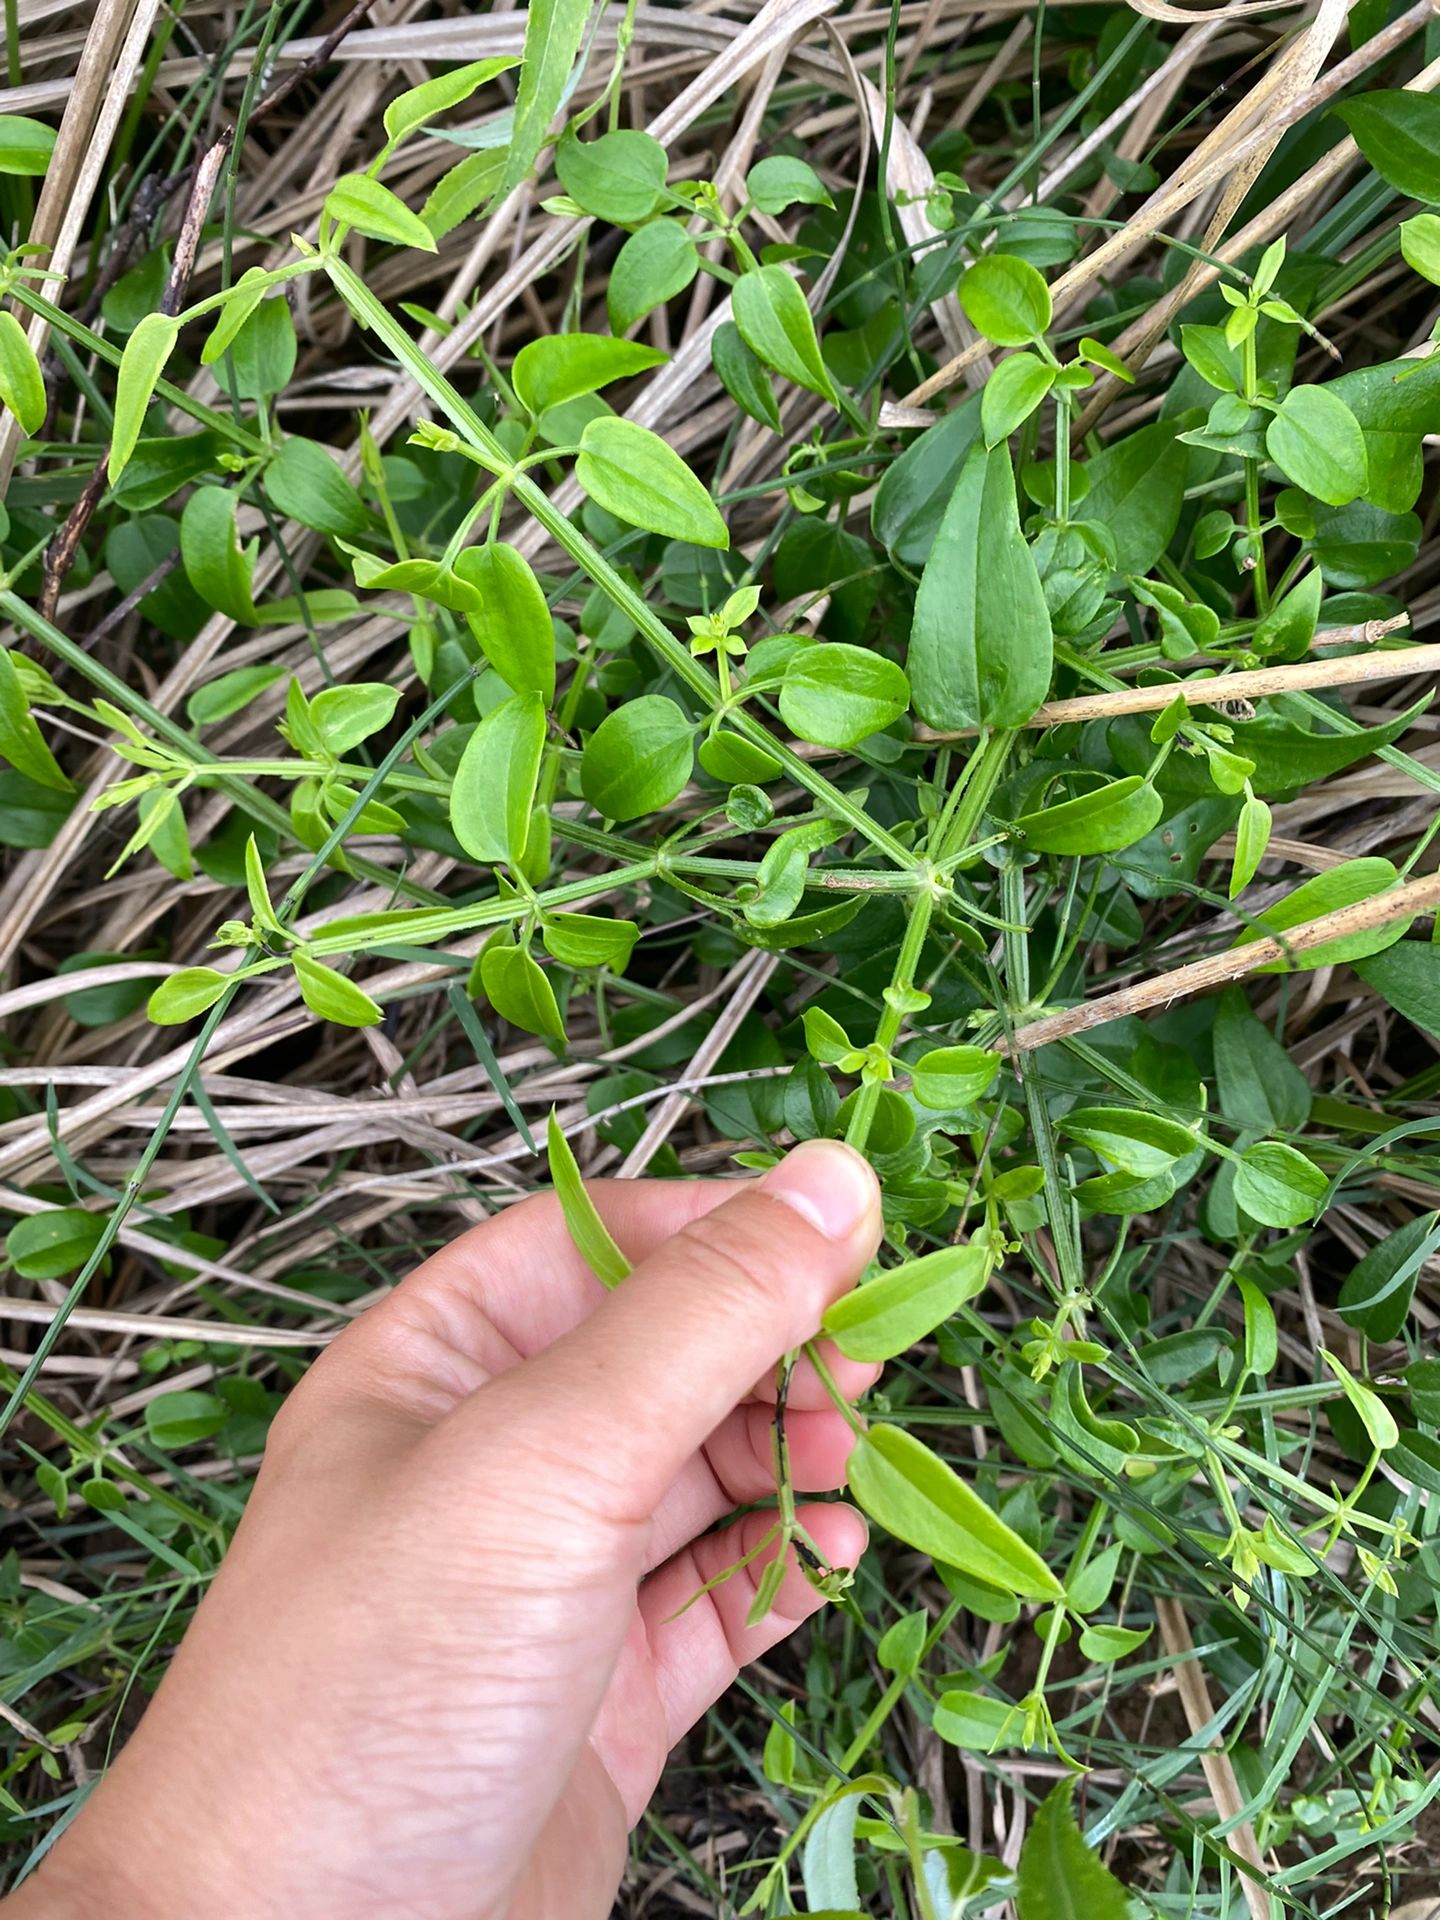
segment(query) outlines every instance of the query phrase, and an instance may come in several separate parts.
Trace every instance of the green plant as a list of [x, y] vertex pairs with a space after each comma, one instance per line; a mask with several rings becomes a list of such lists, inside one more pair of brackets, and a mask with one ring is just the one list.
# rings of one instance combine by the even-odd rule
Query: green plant
[[[42, 845], [77, 813], [76, 733], [130, 763], [90, 804], [125, 819], [106, 876], [150, 871], [234, 896], [147, 996], [156, 1026], [204, 1025], [146, 1084], [169, 1094], [136, 1169], [88, 1163], [63, 1110], [16, 1106], [51, 1163], [18, 1156], [7, 1256], [22, 1281], [73, 1280], [28, 1361], [3, 1375], [58, 1526], [78, 1499], [144, 1558], [146, 1584], [123, 1600], [154, 1641], [41, 1608], [7, 1562], [15, 1695], [98, 1660], [94, 1719], [114, 1711], [221, 1552], [238, 1497], [139, 1469], [195, 1448], [252, 1455], [316, 1304], [346, 1305], [373, 1277], [283, 1258], [264, 1289], [193, 1216], [171, 1129], [193, 1111], [265, 1232], [278, 1207], [208, 1080], [257, 1019], [374, 1030], [396, 1088], [426, 1053], [480, 1062], [484, 1151], [417, 1119], [436, 1187], [543, 1175], [533, 1120], [551, 1105], [548, 1169], [596, 1275], [622, 1285], [626, 1264], [586, 1205], [576, 1144], [599, 1141], [629, 1174], [688, 1166], [645, 1119], [678, 1083], [729, 1160], [764, 1167], [793, 1139], [835, 1134], [869, 1154], [884, 1187], [888, 1241], [875, 1271], [823, 1329], [845, 1355], [898, 1362], [858, 1422], [850, 1490], [890, 1537], [926, 1558], [924, 1598], [816, 1561], [798, 1525], [780, 1436], [775, 1524], [838, 1605], [794, 1699], [768, 1702], [756, 1769], [787, 1832], [757, 1847], [727, 1912], [1019, 1912], [1231, 1912], [1238, 1896], [1290, 1912], [1414, 1825], [1424, 1807], [1440, 1401], [1413, 1304], [1439, 1240], [1428, 1066], [1386, 1068], [1379, 1092], [1343, 1050], [1297, 1063], [1285, 1041], [1296, 995], [1333, 996], [1440, 1032], [1432, 766], [1400, 746], [1427, 704], [1356, 712], [1341, 693], [1432, 669], [1389, 582], [1417, 564], [1425, 438], [1440, 431], [1440, 358], [1395, 347], [1440, 283], [1436, 214], [1395, 218], [1396, 195], [1434, 202], [1429, 93], [1387, 88], [1337, 107], [1361, 148], [1341, 196], [1311, 223], [1287, 189], [1343, 138], [1314, 74], [1260, 149], [1229, 130], [1256, 238], [1100, 210], [1159, 183], [1102, 128], [1170, 46], [1143, 17], [1034, 19], [1034, 84], [992, 102], [987, 147], [936, 126], [937, 172], [901, 169], [900, 10], [867, 46], [884, 81], [878, 156], [891, 190], [830, 182], [782, 136], [742, 177], [676, 166], [678, 143], [622, 123], [635, 9], [586, 93], [588, 7], [549, 0], [528, 9], [524, 50], [450, 69], [389, 102], [381, 148], [328, 187], [315, 224], [258, 265], [218, 278], [118, 278], [89, 317], [23, 245], [8, 256], [2, 290], [56, 342], [57, 400], [15, 316], [0, 315], [0, 394], [38, 456], [12, 499], [0, 606], [22, 645], [0, 655], [0, 731], [13, 845]], [[157, 1381], [197, 1359], [205, 1380], [149, 1396], [142, 1417], [70, 1418], [39, 1374], [119, 1250], [198, 1282], [206, 1335], [168, 1327], [144, 1352]], [[539, 180], [557, 325], [496, 347], [486, 307], [446, 315], [394, 297], [411, 266]], [[399, 380], [409, 436], [392, 452], [398, 407], [316, 439], [291, 408], [298, 292]], [[1038, 1806], [1018, 1858], [954, 1839], [899, 1727], [963, 1753], [978, 1779], [1015, 1767]], [[183, 725], [150, 663], [71, 636], [57, 596], [96, 571], [189, 669]], [[1283, 823], [1307, 804], [1328, 831], [1329, 782], [1378, 755], [1410, 796], [1334, 859]], [[1159, 1675], [1198, 1662], [1225, 1698], [1156, 1749], [1129, 1706]], [[1355, 8], [1353, 69], [1403, 79], [1421, 22]], [[1328, 331], [1375, 274], [1400, 318], [1337, 376]], [[724, 424], [685, 459], [659, 430], [672, 376], [724, 400]], [[138, 1006], [107, 950], [65, 1004], [118, 1027]], [[1172, 1788], [1218, 1736], [1234, 1814], [1223, 1827]], [[1078, 121], [1092, 154], [1042, 192], [1047, 152]], [[1159, 1830], [1163, 1841], [1102, 1866], [1091, 1839]], [[82, 404], [89, 441], [59, 467], [54, 420]], [[687, 298], [722, 319], [665, 351]], [[18, 1745], [5, 1793], [67, 1742]], [[40, 133], [19, 131], [13, 174], [43, 171]], [[1176, 1625], [1175, 1592], [1205, 1624], [1198, 1652]], [[726, 996], [689, 1003], [703, 968], [729, 982]], [[931, 48], [931, 79], [978, 63]], [[429, 195], [401, 191], [419, 149]], [[206, 638], [245, 635], [237, 666]]]

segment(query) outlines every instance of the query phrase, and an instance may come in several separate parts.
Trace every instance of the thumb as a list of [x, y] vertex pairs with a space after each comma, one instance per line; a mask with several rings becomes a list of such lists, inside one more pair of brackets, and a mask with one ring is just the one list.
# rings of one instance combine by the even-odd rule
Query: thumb
[[[769, 1368], [815, 1333], [829, 1304], [854, 1284], [880, 1244], [880, 1193], [874, 1174], [859, 1154], [838, 1141], [810, 1141], [716, 1209], [678, 1230], [579, 1326], [524, 1366], [523, 1418], [535, 1419], [537, 1432], [577, 1434], [633, 1514], [648, 1514], [687, 1460]], [[491, 1395], [509, 1385], [508, 1379], [493, 1383]]]

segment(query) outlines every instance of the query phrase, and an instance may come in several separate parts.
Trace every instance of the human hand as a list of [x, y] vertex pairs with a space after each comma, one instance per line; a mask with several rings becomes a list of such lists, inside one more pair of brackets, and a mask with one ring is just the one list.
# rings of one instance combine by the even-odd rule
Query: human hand
[[[282, 1408], [235, 1542], [140, 1727], [51, 1856], [4, 1908], [4, 1920], [193, 1920], [366, 1920], [605, 1920], [620, 1879], [627, 1833], [653, 1792], [667, 1752], [737, 1675], [822, 1602], [796, 1566], [758, 1627], [745, 1624], [768, 1553], [679, 1613], [703, 1585], [749, 1552], [773, 1523], [764, 1511], [709, 1532], [732, 1509], [774, 1494], [771, 1441], [774, 1363], [813, 1334], [827, 1305], [856, 1281], [880, 1239], [879, 1189], [860, 1156], [833, 1142], [810, 1142], [756, 1182], [611, 1182], [591, 1188], [601, 1216], [637, 1269], [607, 1296], [574, 1251], [553, 1194], [529, 1200], [435, 1255], [333, 1343]], [[786, 1428], [794, 1487], [825, 1492], [842, 1484], [851, 1430], [803, 1361], [789, 1390]], [[828, 1502], [801, 1510], [806, 1533], [829, 1564], [853, 1566], [866, 1540], [854, 1510]], [[831, 1372], [847, 1394], [862, 1392], [874, 1372], [835, 1357]]]

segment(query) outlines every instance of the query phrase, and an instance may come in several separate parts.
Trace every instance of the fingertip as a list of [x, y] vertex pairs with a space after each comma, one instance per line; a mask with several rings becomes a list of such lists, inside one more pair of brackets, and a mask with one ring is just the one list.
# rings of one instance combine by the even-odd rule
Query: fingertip
[[829, 1240], [839, 1243], [879, 1236], [880, 1224], [880, 1189], [872, 1167], [858, 1152], [839, 1140], [817, 1139], [799, 1143], [780, 1163], [764, 1174], [758, 1189], [790, 1207]]

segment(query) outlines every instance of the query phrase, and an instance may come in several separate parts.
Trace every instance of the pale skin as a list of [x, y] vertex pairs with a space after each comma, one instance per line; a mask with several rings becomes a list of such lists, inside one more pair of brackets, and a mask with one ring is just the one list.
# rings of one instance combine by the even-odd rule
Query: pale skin
[[[857, 1280], [880, 1241], [879, 1191], [865, 1162], [837, 1142], [804, 1144], [758, 1181], [600, 1183], [593, 1198], [636, 1271], [607, 1296], [574, 1250], [552, 1195], [525, 1202], [435, 1255], [335, 1341], [282, 1408], [235, 1542], [139, 1729], [42, 1867], [0, 1908], [4, 1920], [184, 1920], [205, 1912], [236, 1920], [606, 1920], [622, 1875], [627, 1836], [656, 1786], [667, 1752], [737, 1676], [823, 1602], [795, 1565], [761, 1624], [745, 1625], [766, 1555], [677, 1614], [702, 1586], [749, 1551], [773, 1521], [763, 1511], [719, 1527], [733, 1509], [774, 1494], [771, 1436], [776, 1361], [815, 1333], [826, 1307]], [[793, 1481], [803, 1494], [839, 1488], [853, 1432], [805, 1361], [794, 1374], [786, 1417]], [[866, 1544], [863, 1520], [833, 1500], [802, 1507], [803, 1525], [828, 1563], [853, 1566]], [[872, 1372], [828, 1354], [841, 1389], [862, 1393]]]

